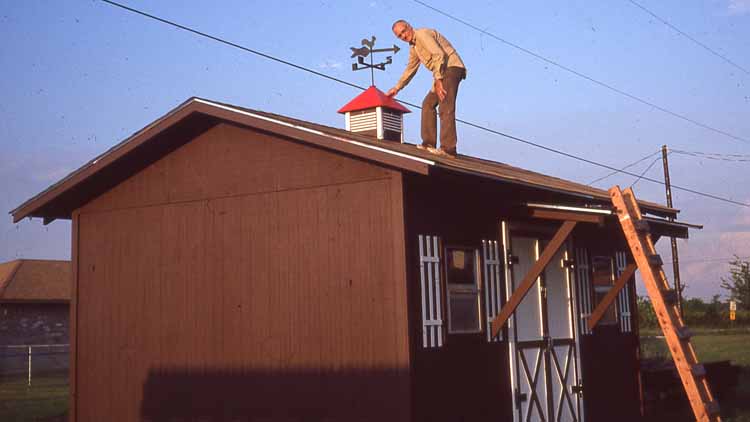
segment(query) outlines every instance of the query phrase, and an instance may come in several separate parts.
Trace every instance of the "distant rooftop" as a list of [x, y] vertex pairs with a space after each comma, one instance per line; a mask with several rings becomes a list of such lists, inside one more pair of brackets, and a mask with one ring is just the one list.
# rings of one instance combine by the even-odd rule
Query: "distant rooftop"
[[71, 261], [20, 259], [0, 264], [0, 302], [69, 302], [71, 294]]

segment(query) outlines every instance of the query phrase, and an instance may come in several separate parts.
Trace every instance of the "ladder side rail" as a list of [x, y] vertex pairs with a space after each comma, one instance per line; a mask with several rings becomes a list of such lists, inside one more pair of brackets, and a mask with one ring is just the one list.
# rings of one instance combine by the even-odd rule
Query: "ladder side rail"
[[716, 405], [705, 377], [696, 378], [691, 370], [698, 364], [697, 357], [691, 343], [684, 335], [686, 328], [674, 305], [667, 304], [662, 293], [670, 288], [660, 265], [653, 265], [648, 256], [656, 255], [656, 251], [649, 233], [640, 234], [635, 226], [635, 221], [639, 221], [642, 216], [634, 195], [630, 188], [623, 193], [617, 186], [609, 190], [613, 204], [617, 211], [618, 218], [638, 268], [640, 271], [660, 325], [664, 334], [693, 411], [698, 421], [720, 421], [719, 415], [714, 414], [711, 407]]

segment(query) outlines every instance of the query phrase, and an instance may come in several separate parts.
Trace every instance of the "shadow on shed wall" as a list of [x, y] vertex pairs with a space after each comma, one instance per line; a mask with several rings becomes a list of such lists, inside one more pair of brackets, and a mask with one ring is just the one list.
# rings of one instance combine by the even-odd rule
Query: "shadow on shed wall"
[[142, 420], [152, 422], [218, 422], [283, 421], [287, 422], [344, 421], [405, 421], [409, 419], [408, 398], [408, 380], [405, 373], [394, 370], [373, 371], [357, 370], [317, 371], [291, 370], [277, 371], [251, 370], [239, 372], [235, 369], [205, 371], [175, 368], [151, 371], [143, 388], [143, 399], [140, 412]]

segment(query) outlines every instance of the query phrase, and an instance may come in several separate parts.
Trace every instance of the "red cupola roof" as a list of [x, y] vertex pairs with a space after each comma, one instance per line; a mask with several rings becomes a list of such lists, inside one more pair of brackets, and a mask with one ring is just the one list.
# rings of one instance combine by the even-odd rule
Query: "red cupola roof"
[[411, 111], [405, 107], [391, 97], [388, 96], [374, 86], [370, 86], [369, 88], [349, 102], [338, 111], [339, 113], [343, 113], [368, 109], [378, 107], [382, 107], [397, 111], [404, 113], [408, 113]]

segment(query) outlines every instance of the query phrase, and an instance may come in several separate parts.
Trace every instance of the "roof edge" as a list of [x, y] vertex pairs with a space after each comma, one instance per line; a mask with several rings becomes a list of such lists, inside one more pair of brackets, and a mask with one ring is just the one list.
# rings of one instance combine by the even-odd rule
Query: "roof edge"
[[[28, 199], [14, 209], [9, 212], [13, 217], [13, 222], [16, 223], [26, 217], [33, 217], [32, 213], [43, 205], [47, 204], [67, 190], [67, 189], [57, 192], [62, 186], [99, 163], [107, 157], [119, 151], [133, 140], [158, 126], [182, 111], [199, 98], [195, 97], [191, 97], [186, 100], [168, 112], [116, 144], [51, 185], [37, 194]], [[53, 196], [45, 201], [33, 210], [23, 210], [26, 208], [30, 208], [33, 203], [38, 201], [48, 195]]]
[[359, 157], [403, 170], [427, 175], [429, 166], [436, 164], [434, 161], [351, 139], [346, 138], [290, 123], [197, 97], [191, 97], [161, 117], [83, 165], [36, 195], [27, 200], [10, 212], [14, 223], [28, 217], [44, 217], [45, 224], [59, 217], [39, 214], [40, 210], [96, 173], [114, 163], [124, 155], [150, 140], [165, 130], [193, 113], [198, 113], [256, 129], [275, 133], [279, 136], [304, 142], [320, 147]]

